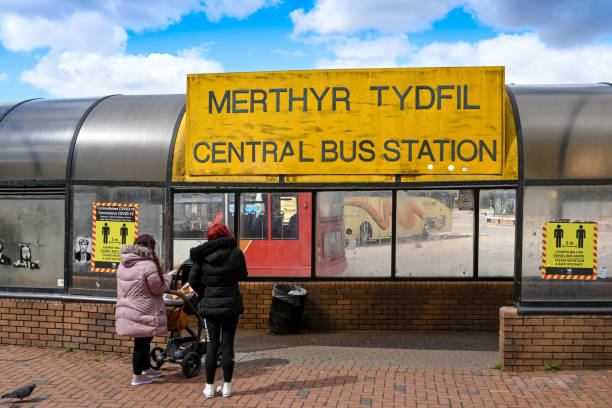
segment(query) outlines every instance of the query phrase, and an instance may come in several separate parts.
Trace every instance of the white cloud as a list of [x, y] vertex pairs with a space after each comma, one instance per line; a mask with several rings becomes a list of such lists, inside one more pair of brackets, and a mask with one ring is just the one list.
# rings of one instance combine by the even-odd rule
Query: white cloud
[[217, 61], [205, 58], [203, 49], [194, 49], [180, 52], [176, 55], [166, 54], [130, 55], [125, 52], [128, 39], [128, 30], [137, 31], [164, 29], [189, 13], [205, 11], [209, 20], [214, 22], [224, 16], [244, 18], [262, 8], [277, 4], [280, 0], [174, 0], [170, 2], [166, 0], [0, 0], [0, 43], [8, 50], [18, 52], [43, 51], [36, 66], [22, 73], [20, 79], [57, 97], [92, 95], [103, 95], [113, 93], [164, 93], [185, 92], [186, 74], [197, 72], [223, 72], [222, 65]]
[[88, 50], [93, 49], [98, 52], [113, 53], [123, 49], [127, 36], [125, 30], [118, 26], [111, 24], [98, 13], [89, 12], [75, 14], [70, 16], [60, 24], [56, 21], [41, 17], [27, 18], [16, 15], [7, 15], [0, 17], [0, 40], [6, 49], [13, 51], [30, 51], [41, 48], [50, 48], [54, 50], [70, 49], [75, 50]]
[[430, 28], [432, 22], [442, 18], [447, 14], [449, 10], [462, 3], [462, 0], [440, 0], [436, 1], [426, 0], [317, 0], [313, 9], [307, 12], [302, 9], [295, 10], [289, 14], [294, 25], [294, 34], [316, 33], [320, 34], [343, 33], [349, 34], [366, 30], [378, 30], [384, 32], [419, 32]]
[[94, 96], [106, 95], [116, 93], [135, 94], [186, 93], [186, 74], [193, 73], [222, 72], [222, 65], [218, 62], [204, 59], [200, 49], [183, 50], [177, 56], [166, 54], [132, 55], [119, 54], [107, 55], [77, 51], [51, 52], [41, 58], [36, 67], [23, 73], [22, 80], [44, 90], [57, 97]]
[[329, 49], [333, 53], [334, 58], [317, 61], [317, 68], [398, 67], [495, 66], [506, 66], [506, 83], [529, 84], [577, 83], [588, 83], [608, 81], [612, 78], [612, 44], [604, 44], [558, 49], [546, 45], [534, 34], [529, 33], [520, 35], [511, 35], [501, 34], [494, 38], [481, 41], [473, 44], [464, 42], [448, 43], [432, 43], [417, 49], [410, 45], [405, 36], [385, 37], [374, 40], [347, 39], [344, 43], [331, 45]]
[[405, 35], [396, 35], [394, 36], [386, 36], [374, 39], [362, 40], [355, 38], [347, 38], [333, 43], [327, 48], [337, 57], [333, 60], [325, 59], [317, 62], [316, 68], [332, 68], [393, 67], [397, 66], [399, 57], [409, 54], [413, 49]]
[[246, 17], [262, 8], [276, 5], [283, 0], [127, 0], [108, 0], [102, 1], [82, 0], [0, 0], [0, 8], [3, 13], [19, 15], [28, 18], [43, 17], [52, 21], [64, 21], [69, 16], [81, 13], [96, 13], [124, 28], [129, 30], [140, 31], [148, 29], [164, 29], [169, 25], [180, 21], [183, 16], [191, 13], [204, 11], [210, 21], [218, 21], [224, 16], [241, 19]]
[[[506, 65], [506, 82], [527, 83], [571, 83], [604, 81], [612, 78], [612, 42], [594, 43], [594, 39], [612, 32], [612, 0], [587, 0], [580, 2], [573, 0], [453, 0], [428, 1], [415, 0], [316, 0], [312, 10], [297, 9], [291, 13], [295, 39], [325, 47], [332, 55], [315, 63], [317, 68], [394, 67], [401, 66], [455, 66]], [[519, 34], [500, 34], [496, 37], [476, 42], [432, 43], [416, 48], [410, 42], [406, 34], [427, 31], [435, 21], [442, 20], [450, 10], [461, 6], [481, 22], [495, 28], [525, 31]]]
[[2, 14], [13, 14], [28, 19], [40, 17], [57, 22], [69, 20], [72, 15], [96, 13], [103, 19], [130, 30], [139, 31], [146, 29], [164, 28], [173, 23], [180, 21], [181, 17], [191, 12], [201, 11], [203, 7], [200, 0], [175, 0], [171, 2], [166, 0], [109, 0], [103, 1], [81, 0], [0, 0]]
[[331, 34], [353, 34], [373, 30], [382, 32], [407, 33], [422, 32], [430, 28], [435, 21], [442, 20], [452, 8], [463, 7], [482, 23], [496, 29], [517, 31], [526, 30], [536, 33], [543, 42], [556, 46], [565, 46], [587, 42], [604, 35], [612, 34], [612, 1], [608, 0], [450, 0], [315, 0], [315, 5], [311, 10], [297, 9], [290, 14], [294, 27], [294, 35]]
[[517, 30], [528, 29], [538, 34], [540, 39], [545, 43], [557, 46], [564, 46], [582, 43], [612, 32], [612, 0], [536, 0], [469, 0], [467, 9], [472, 11], [482, 23], [502, 30]]
[[275, 5], [281, 2], [283, 0], [208, 0], [204, 2], [203, 8], [209, 20], [214, 22], [219, 20], [224, 16], [231, 17], [239, 19], [243, 19], [254, 13], [262, 8]]
[[434, 43], [423, 47], [409, 56], [406, 66], [461, 66], [504, 65], [506, 69], [506, 83], [529, 84], [577, 83], [589, 83], [609, 80], [612, 76], [612, 44], [591, 45], [561, 49], [549, 47], [539, 39], [537, 35], [531, 33], [522, 35], [506, 35], [502, 34], [495, 38], [481, 41], [474, 44], [462, 43]]
[[93, 50], [97, 52], [114, 53], [123, 48], [127, 39], [127, 30], [137, 31], [163, 29], [169, 25], [180, 21], [182, 16], [194, 12], [205, 11], [210, 21], [217, 21], [224, 16], [244, 18], [262, 8], [277, 4], [281, 0], [175, 0], [171, 2], [164, 0], [111, 0], [102, 2], [77, 0], [41, 0], [37, 1], [19, 0], [0, 0], [0, 41], [5, 48], [12, 51], [29, 51], [42, 48], [50, 48], [54, 50]]
[[0, 72], [0, 82], [8, 80], [9, 77], [7, 73], [2, 72], [1, 74]]

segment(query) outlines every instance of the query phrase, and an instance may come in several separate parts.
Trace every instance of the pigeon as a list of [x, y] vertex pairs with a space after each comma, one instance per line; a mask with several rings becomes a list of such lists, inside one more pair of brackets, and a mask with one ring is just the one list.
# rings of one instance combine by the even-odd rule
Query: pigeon
[[22, 400], [30, 395], [33, 391], [36, 386], [36, 383], [32, 383], [32, 384], [21, 387], [18, 388], [12, 391], [1, 396], [1, 398], [18, 398]]

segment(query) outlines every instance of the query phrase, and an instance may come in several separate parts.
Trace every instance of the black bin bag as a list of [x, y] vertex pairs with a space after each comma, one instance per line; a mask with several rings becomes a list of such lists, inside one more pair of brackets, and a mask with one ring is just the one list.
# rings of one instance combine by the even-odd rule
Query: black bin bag
[[298, 333], [301, 327], [305, 301], [307, 290], [296, 285], [288, 284], [276, 284], [273, 289], [272, 296], [272, 301], [269, 318], [269, 327], [271, 332], [279, 334]]

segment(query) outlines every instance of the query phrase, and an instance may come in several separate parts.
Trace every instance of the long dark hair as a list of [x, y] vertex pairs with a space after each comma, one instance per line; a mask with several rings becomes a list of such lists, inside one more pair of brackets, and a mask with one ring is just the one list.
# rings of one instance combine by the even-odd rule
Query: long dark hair
[[155, 252], [156, 241], [153, 237], [147, 234], [144, 234], [137, 237], [134, 242], [134, 245], [140, 245], [146, 247], [150, 249], [153, 256], [153, 260], [157, 268], [158, 274], [163, 281], [163, 274], [161, 266], [158, 258]]

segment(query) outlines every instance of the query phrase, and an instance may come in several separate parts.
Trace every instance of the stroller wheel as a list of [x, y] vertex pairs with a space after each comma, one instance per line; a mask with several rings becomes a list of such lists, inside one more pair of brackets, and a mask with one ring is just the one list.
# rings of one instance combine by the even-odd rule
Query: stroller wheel
[[156, 347], [151, 350], [150, 355], [151, 365], [154, 369], [159, 370], [162, 366], [164, 362], [163, 349], [160, 347]]
[[189, 378], [198, 375], [201, 365], [201, 356], [196, 352], [189, 352], [185, 357], [181, 363], [182, 369], [184, 375]]

